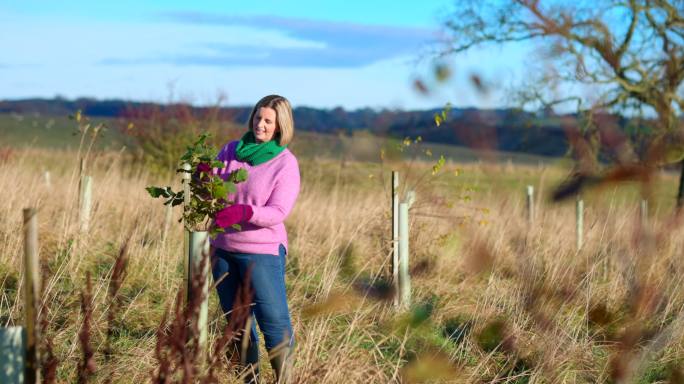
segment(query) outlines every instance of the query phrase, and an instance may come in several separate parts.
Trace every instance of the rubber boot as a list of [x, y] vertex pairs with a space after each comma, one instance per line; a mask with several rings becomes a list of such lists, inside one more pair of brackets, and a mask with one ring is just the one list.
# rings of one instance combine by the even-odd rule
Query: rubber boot
[[275, 374], [277, 384], [288, 384], [290, 380], [290, 375], [292, 367], [292, 359], [291, 357], [292, 347], [277, 347], [268, 352], [271, 366]]
[[254, 343], [250, 341], [247, 347], [245, 351], [244, 349], [245, 356], [241, 356], [241, 366], [246, 369], [246, 373], [244, 379], [244, 383], [249, 384], [259, 384], [259, 355], [258, 344]]

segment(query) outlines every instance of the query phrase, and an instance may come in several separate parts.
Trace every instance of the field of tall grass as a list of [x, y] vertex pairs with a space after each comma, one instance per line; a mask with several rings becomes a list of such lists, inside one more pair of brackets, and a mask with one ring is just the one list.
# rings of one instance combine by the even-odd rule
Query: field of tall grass
[[[286, 222], [290, 241], [286, 279], [296, 339], [293, 381], [304, 383], [375, 383], [408, 382], [498, 383], [681, 382], [684, 377], [684, 296], [682, 290], [684, 235], [678, 218], [672, 215], [676, 179], [665, 172], [650, 184], [649, 217], [643, 222], [639, 216], [640, 185], [607, 184], [586, 192], [585, 240], [583, 249], [576, 251], [574, 202], [550, 203], [548, 193], [567, 173], [561, 166], [447, 162], [434, 176], [431, 161], [368, 162], [315, 155], [300, 157], [302, 188], [296, 207]], [[22, 324], [22, 207], [38, 208], [40, 255], [43, 276], [44, 318], [43, 353], [48, 347], [55, 358], [47, 362], [58, 382], [74, 382], [81, 378], [93, 382], [147, 382], [158, 376], [160, 364], [158, 338], [173, 331], [169, 323], [182, 281], [183, 227], [175, 223], [166, 242], [161, 242], [165, 208], [146, 194], [145, 186], [171, 184], [170, 176], [160, 176], [131, 161], [125, 151], [94, 151], [87, 163], [86, 173], [94, 177], [92, 228], [79, 234], [77, 217], [78, 163], [76, 152], [70, 150], [21, 148], [8, 151], [0, 160], [0, 327]], [[389, 278], [391, 247], [390, 170], [401, 171], [403, 192], [415, 188], [418, 197], [411, 209], [410, 243], [413, 304], [406, 312], [393, 309]], [[213, 291], [210, 297], [209, 349], [219, 342], [225, 323]], [[533, 224], [526, 221], [524, 187], [530, 183], [537, 189], [537, 210]], [[114, 302], [109, 293], [116, 262], [123, 251], [128, 261]], [[222, 359], [219, 382], [239, 382], [238, 374]], [[262, 357], [262, 373], [272, 376], [266, 359]], [[84, 312], [89, 329], [84, 353]], [[196, 377], [206, 374], [206, 366], [199, 366]], [[183, 381], [181, 368], [172, 381]], [[51, 171], [50, 185], [45, 180], [44, 171]], [[86, 290], [86, 276], [90, 276], [91, 289]]]

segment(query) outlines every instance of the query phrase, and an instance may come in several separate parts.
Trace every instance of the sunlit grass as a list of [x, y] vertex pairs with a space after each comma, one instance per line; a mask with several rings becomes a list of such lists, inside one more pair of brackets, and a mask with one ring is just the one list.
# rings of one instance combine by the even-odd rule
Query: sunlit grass
[[[287, 224], [290, 241], [287, 284], [297, 343], [295, 370], [296, 382], [353, 383], [433, 380], [455, 382], [600, 382], [616, 378], [623, 361], [631, 367], [645, 366], [636, 372], [637, 378], [663, 381], [678, 372], [682, 351], [682, 230], [668, 227], [676, 184], [674, 175], [661, 174], [654, 183], [650, 202], [651, 222], [645, 232], [639, 229], [639, 185], [612, 185], [586, 192], [585, 247], [579, 252], [575, 249], [574, 202], [554, 204], [546, 199], [551, 189], [564, 178], [567, 170], [555, 164], [478, 163], [447, 163], [435, 177], [430, 174], [434, 159], [406, 163], [345, 161], [316, 155], [301, 156], [302, 190]], [[22, 323], [21, 283], [22, 228], [21, 207], [38, 206], [41, 261], [47, 275], [43, 290], [48, 299], [49, 330], [59, 362], [58, 381], [74, 382], [80, 354], [77, 334], [81, 323], [80, 294], [88, 271], [93, 281], [93, 336], [97, 362], [96, 381], [135, 382], [148, 380], [155, 369], [156, 330], [182, 284], [182, 227], [175, 224], [167, 242], [160, 242], [165, 208], [147, 195], [143, 187], [172, 182], [167, 176], [152, 175], [142, 166], [129, 164], [125, 152], [98, 152], [88, 164], [88, 171], [94, 178], [94, 206], [91, 230], [84, 234], [77, 233], [75, 152], [19, 148], [0, 168], [0, 188], [5, 191], [0, 206], [0, 326]], [[408, 313], [397, 313], [381, 293], [388, 276], [391, 236], [389, 179], [392, 168], [400, 171], [406, 187], [417, 190], [417, 199], [411, 210], [411, 257], [415, 306]], [[104, 365], [102, 345], [106, 330], [107, 286], [119, 248], [126, 239], [130, 240], [128, 273], [121, 289], [123, 307], [118, 317], [112, 362]], [[526, 222], [524, 192], [527, 184], [536, 186], [538, 210], [534, 225]], [[214, 294], [210, 298], [210, 344], [215, 343], [224, 323]], [[44, 171], [51, 171], [51, 186], [46, 185]], [[235, 381], [226, 368], [224, 381]], [[636, 344], [628, 344], [630, 334], [638, 338]], [[668, 335], [656, 344], [657, 335]], [[263, 371], [271, 371], [264, 360]]]

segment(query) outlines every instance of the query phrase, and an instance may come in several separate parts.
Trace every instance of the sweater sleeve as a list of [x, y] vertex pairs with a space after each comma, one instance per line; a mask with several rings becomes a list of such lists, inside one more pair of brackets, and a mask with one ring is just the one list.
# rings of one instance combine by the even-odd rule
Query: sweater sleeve
[[237, 142], [234, 141], [224, 145], [217, 155], [216, 160], [223, 162], [224, 165], [223, 168], [213, 168], [213, 173], [222, 176], [227, 173], [227, 167], [229, 162], [234, 159], [234, 153]]
[[277, 176], [272, 193], [264, 206], [253, 206], [253, 215], [249, 222], [262, 227], [269, 227], [283, 222], [291, 211], [297, 198], [300, 187], [300, 176], [298, 164], [295, 157], [291, 157], [291, 159]]

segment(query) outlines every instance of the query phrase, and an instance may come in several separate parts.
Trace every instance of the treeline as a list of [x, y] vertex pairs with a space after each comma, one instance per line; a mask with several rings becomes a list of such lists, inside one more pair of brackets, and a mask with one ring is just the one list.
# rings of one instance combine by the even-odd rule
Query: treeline
[[[455, 108], [448, 111], [447, 120], [436, 125], [435, 114], [441, 114], [442, 109], [411, 111], [366, 109], [346, 110], [342, 108], [324, 109], [297, 106], [294, 110], [297, 129], [322, 133], [351, 134], [355, 131], [365, 130], [378, 135], [387, 135], [400, 138], [420, 136], [425, 141], [484, 149], [520, 152], [549, 156], [562, 156], [568, 149], [567, 130], [577, 128], [580, 119], [574, 115], [555, 115], [551, 113], [534, 113], [513, 109], [500, 109], [484, 110], [472, 108]], [[80, 110], [88, 116], [126, 119], [135, 110], [174, 108], [182, 104], [163, 104], [118, 100], [98, 100], [90, 98], [81, 98], [73, 100], [58, 97], [51, 99], [29, 99], [0, 101], [0, 113], [29, 114], [47, 116], [65, 116]], [[250, 107], [221, 107], [218, 112], [221, 119], [242, 123], [248, 119]], [[610, 119], [620, 131], [628, 131], [629, 121], [618, 116]], [[200, 114], [213, 108], [193, 106], [189, 107]]]

